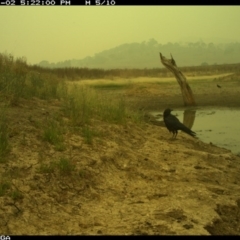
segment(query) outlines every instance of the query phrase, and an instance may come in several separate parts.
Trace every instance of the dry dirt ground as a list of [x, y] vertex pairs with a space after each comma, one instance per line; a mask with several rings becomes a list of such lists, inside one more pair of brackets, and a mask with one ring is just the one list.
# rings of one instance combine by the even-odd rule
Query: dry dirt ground
[[[39, 125], [43, 124], [47, 117], [59, 112], [60, 102], [56, 101], [47, 102], [42, 100], [33, 99], [29, 101], [21, 100], [17, 106], [12, 106], [8, 113], [8, 118], [11, 129], [10, 139], [11, 149], [7, 163], [2, 163], [0, 169], [1, 179], [10, 179], [12, 185], [11, 189], [21, 193], [21, 197], [14, 197], [9, 194], [10, 190], [0, 197], [0, 231], [2, 235], [29, 234], [39, 234], [43, 235], [58, 234], [83, 235], [183, 235], [240, 234], [240, 158], [229, 151], [200, 141], [182, 133], [173, 141], [169, 139], [171, 135], [164, 126], [158, 126], [147, 123], [136, 125], [130, 122], [124, 126], [111, 124], [93, 120], [92, 125], [104, 134], [95, 137], [92, 144], [86, 144], [81, 134], [66, 132], [65, 137], [66, 150], [57, 152], [52, 145], [43, 141]], [[182, 106], [182, 101], [177, 82], [172, 83], [144, 82], [119, 90], [100, 90], [113, 95], [124, 95], [130, 106], [134, 108], [161, 110], [168, 106], [175, 107]], [[197, 84], [190, 83], [196, 96], [199, 105], [239, 106], [240, 94], [240, 83], [226, 79], [216, 79], [216, 81], [202, 81]], [[46, 173], [38, 171], [42, 163], [47, 164], [62, 157], [69, 158], [76, 169], [68, 174], [57, 171]], [[216, 88], [216, 83], [221, 85], [222, 89]]]

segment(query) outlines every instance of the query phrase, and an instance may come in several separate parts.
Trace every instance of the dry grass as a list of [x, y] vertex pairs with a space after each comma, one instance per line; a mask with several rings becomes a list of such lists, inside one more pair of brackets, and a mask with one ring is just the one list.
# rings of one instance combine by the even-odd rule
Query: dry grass
[[[115, 80], [103, 79], [95, 79], [93, 80], [85, 79], [78, 81], [74, 82], [74, 83], [70, 81], [66, 82], [70, 85], [85, 85], [98, 89], [111, 89], [116, 90], [126, 88], [130, 88], [132, 85], [140, 83], [149, 83], [176, 82], [176, 78], [174, 77], [157, 77], [159, 78], [154, 77], [148, 78], [150, 77], [139, 77], [135, 78], [128, 79], [118, 78], [113, 79]], [[212, 80], [216, 78], [220, 78], [232, 75], [234, 73], [221, 73], [223, 74], [219, 74], [200, 76], [188, 76], [186, 75], [187, 80], [189, 81], [208, 80]]]

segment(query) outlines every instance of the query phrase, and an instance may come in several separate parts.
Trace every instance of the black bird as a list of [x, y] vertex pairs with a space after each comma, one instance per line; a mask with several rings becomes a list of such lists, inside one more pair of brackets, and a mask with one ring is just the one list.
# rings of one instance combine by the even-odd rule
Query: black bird
[[217, 84], [217, 87], [220, 88], [221, 88], [221, 86]]
[[194, 137], [195, 137], [196, 133], [192, 131], [187, 127], [179, 121], [177, 117], [171, 114], [172, 109], [168, 109], [170, 108], [166, 109], [165, 108], [163, 115], [164, 122], [168, 130], [173, 133], [172, 138], [173, 140], [175, 137], [175, 140], [178, 133], [178, 130], [181, 130], [186, 133]]

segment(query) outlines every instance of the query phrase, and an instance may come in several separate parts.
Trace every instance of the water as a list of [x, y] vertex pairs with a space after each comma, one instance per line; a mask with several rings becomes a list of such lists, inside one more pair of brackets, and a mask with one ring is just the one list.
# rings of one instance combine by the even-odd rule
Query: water
[[[184, 110], [176, 110], [172, 111], [172, 114], [177, 116], [180, 121], [197, 133], [197, 137], [204, 142], [209, 143], [211, 142], [216, 145], [230, 150], [235, 154], [240, 154], [240, 109], [224, 108], [196, 108], [198, 109]], [[163, 121], [162, 113], [156, 112], [152, 112], [152, 115], [157, 116], [162, 115], [157, 120]]]

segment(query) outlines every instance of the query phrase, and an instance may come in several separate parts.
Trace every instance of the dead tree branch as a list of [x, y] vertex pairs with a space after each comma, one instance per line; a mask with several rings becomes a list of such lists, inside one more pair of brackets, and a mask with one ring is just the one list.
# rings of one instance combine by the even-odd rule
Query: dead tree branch
[[160, 53], [160, 59], [163, 65], [173, 73], [181, 89], [183, 100], [185, 106], [192, 106], [196, 105], [192, 91], [188, 83], [187, 82], [186, 78], [178, 68], [175, 61], [172, 56], [172, 53], [171, 55], [171, 59], [168, 59], [165, 57]]

